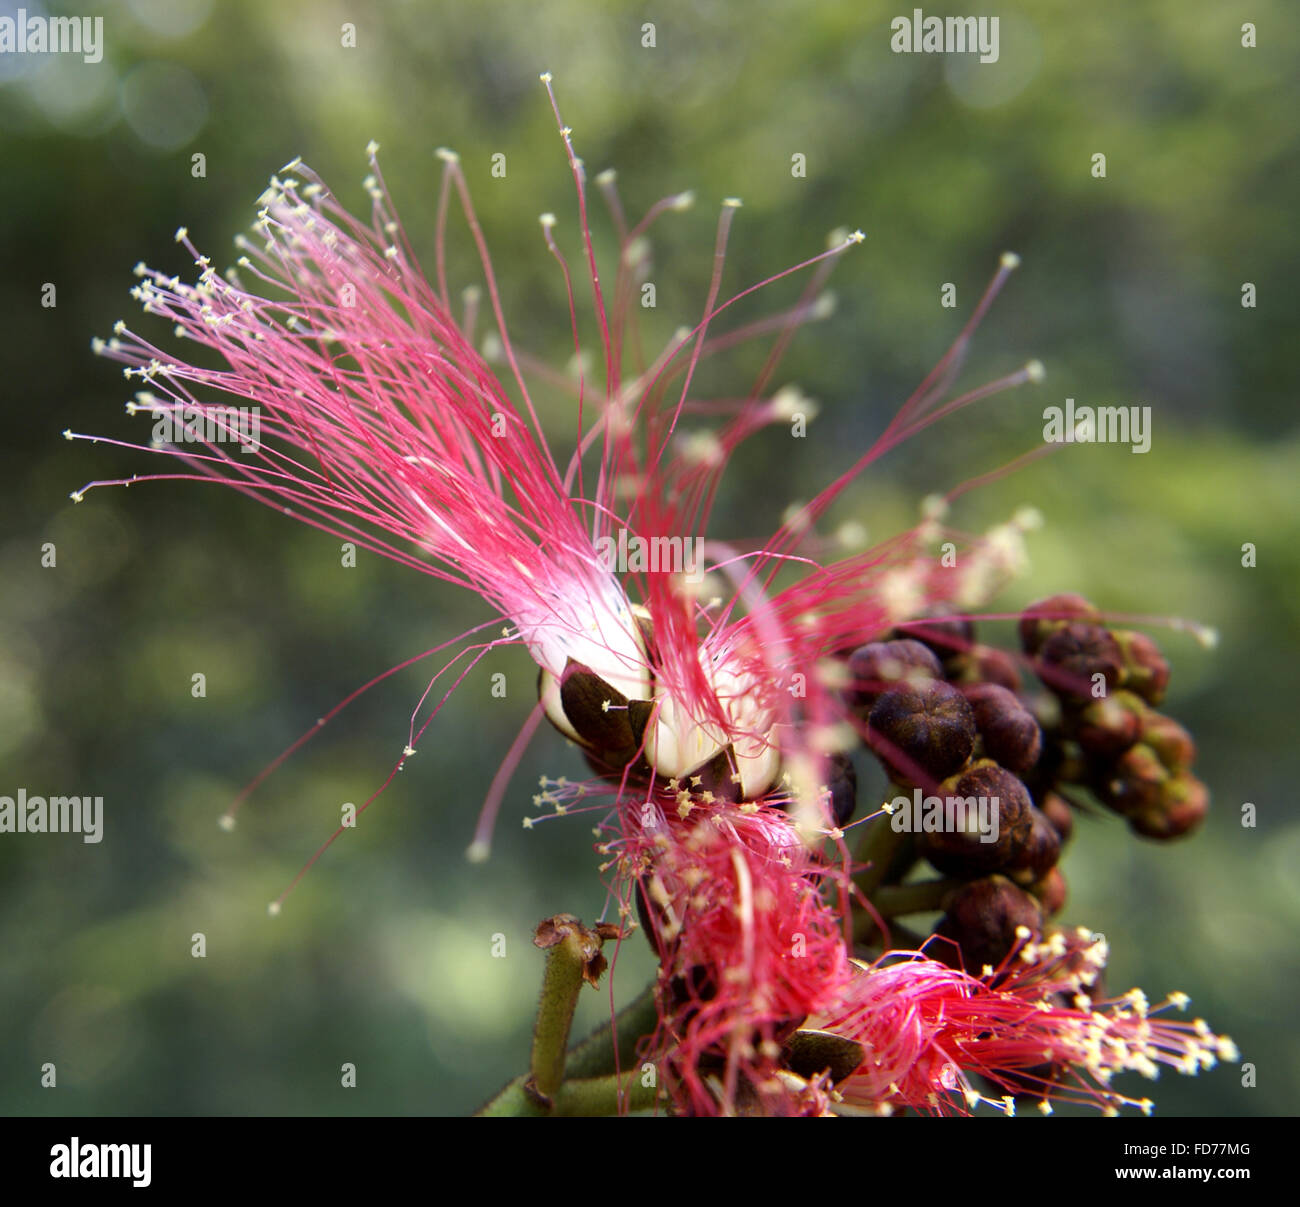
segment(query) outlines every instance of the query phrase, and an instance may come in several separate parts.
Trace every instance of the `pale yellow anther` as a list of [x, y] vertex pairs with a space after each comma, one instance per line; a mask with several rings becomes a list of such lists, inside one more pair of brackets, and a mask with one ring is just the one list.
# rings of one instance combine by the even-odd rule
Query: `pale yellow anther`
[[931, 493], [922, 499], [920, 507], [922, 516], [928, 520], [941, 520], [946, 516], [949, 510], [948, 500], [943, 496], [936, 493]]

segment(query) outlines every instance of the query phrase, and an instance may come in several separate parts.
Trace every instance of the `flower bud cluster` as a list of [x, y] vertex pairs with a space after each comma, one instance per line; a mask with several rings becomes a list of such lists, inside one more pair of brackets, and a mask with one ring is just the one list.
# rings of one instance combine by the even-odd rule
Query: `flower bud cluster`
[[[1186, 832], [1204, 817], [1209, 795], [1190, 770], [1196, 748], [1187, 730], [1157, 710], [1168, 684], [1169, 666], [1149, 636], [1107, 628], [1093, 604], [1078, 595], [1057, 595], [1030, 606], [1018, 621], [1022, 657], [980, 642], [971, 620], [945, 615], [930, 615], [898, 628], [889, 639], [862, 645], [847, 657], [846, 702], [859, 722], [865, 743], [892, 778], [891, 793], [921, 790], [943, 802], [996, 801], [996, 826], [965, 824], [918, 827], [903, 859], [894, 858], [884, 881], [900, 884], [918, 857], [927, 860], [947, 881], [957, 881], [934, 904], [944, 912], [934, 932], [948, 941], [935, 956], [977, 971], [1005, 960], [1025, 932], [1039, 937], [1066, 901], [1066, 883], [1057, 863], [1074, 826], [1072, 802], [1085, 788], [1147, 838], [1169, 838]], [[1046, 691], [1026, 690], [1029, 669]]]

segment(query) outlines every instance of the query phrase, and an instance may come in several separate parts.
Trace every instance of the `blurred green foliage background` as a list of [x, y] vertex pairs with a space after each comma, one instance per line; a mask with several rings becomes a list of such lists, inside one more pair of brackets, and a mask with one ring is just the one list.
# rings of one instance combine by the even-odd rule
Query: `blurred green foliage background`
[[[1110, 936], [1113, 989], [1184, 990], [1258, 1069], [1255, 1089], [1233, 1068], [1152, 1089], [1162, 1114], [1291, 1114], [1300, 1068], [1297, 1028], [1300, 823], [1295, 813], [1299, 549], [1295, 356], [1299, 110], [1296, 12], [1281, 0], [1157, 0], [924, 6], [926, 12], [1000, 16], [1000, 61], [889, 52], [889, 19], [912, 8], [871, 2], [331, 3], [128, 0], [75, 8], [105, 16], [104, 59], [0, 57], [0, 178], [4, 527], [0, 548], [0, 791], [104, 796], [105, 840], [0, 835], [0, 1110], [10, 1113], [464, 1113], [524, 1066], [542, 957], [529, 944], [535, 921], [560, 910], [594, 920], [604, 905], [587, 817], [521, 828], [538, 774], [582, 774], [578, 756], [548, 731], [535, 743], [506, 802], [492, 861], [473, 867], [463, 859], [483, 792], [532, 700], [533, 671], [518, 651], [488, 659], [467, 678], [395, 783], [313, 870], [274, 920], [265, 908], [337, 822], [341, 803], [366, 799], [397, 759], [426, 676], [421, 663], [358, 701], [258, 792], [229, 836], [214, 823], [236, 790], [322, 713], [372, 675], [488, 617], [479, 601], [370, 556], [343, 570], [336, 541], [208, 485], [154, 484], [67, 500], [85, 481], [152, 469], [147, 454], [59, 439], [65, 426], [118, 439], [148, 439], [121, 408], [131, 391], [88, 342], [137, 310], [127, 296], [134, 262], [191, 273], [171, 234], [180, 223], [223, 268], [269, 174], [300, 154], [358, 211], [369, 138], [416, 247], [430, 264], [440, 144], [461, 152], [520, 345], [560, 367], [571, 352], [561, 281], [535, 220], [550, 209], [567, 253], [577, 249], [572, 187], [538, 72], [548, 68], [591, 172], [614, 165], [630, 212], [689, 187], [699, 204], [656, 228], [651, 348], [703, 306], [718, 202], [742, 196], [725, 280], [734, 290], [819, 250], [833, 226], [863, 227], [869, 238], [836, 269], [836, 313], [802, 333], [780, 373], [823, 404], [805, 443], [761, 435], [732, 464], [715, 526], [722, 538], [758, 536], [858, 455], [944, 350], [1006, 247], [1025, 259], [979, 336], [965, 381], [974, 383], [1041, 357], [1048, 379], [945, 421], [881, 462], [835, 510], [881, 539], [915, 520], [918, 500], [1036, 447], [1045, 405], [1151, 405], [1152, 451], [1079, 445], [962, 499], [952, 522], [973, 532], [1032, 502], [1047, 521], [1030, 543], [1034, 566], [997, 607], [1076, 589], [1110, 610], [1190, 617], [1220, 630], [1213, 652], [1174, 632], [1160, 637], [1176, 668], [1167, 710], [1194, 729], [1216, 808], [1201, 833], [1173, 847], [1140, 842], [1109, 817], [1083, 824], [1063, 864], [1073, 892], [1065, 916]], [[752, 343], [710, 365], [699, 393], [734, 395], [765, 351]], [[619, 1001], [639, 991], [651, 969], [639, 936], [623, 948], [613, 986]], [[455, 279], [474, 280], [464, 224], [452, 221]], [[565, 455], [572, 425], [557, 393], [545, 403]], [[799, 285], [786, 283], [739, 319], [794, 301]], [[581, 1025], [597, 1023], [609, 999], [587, 992]], [[940, 308], [942, 283], [957, 284], [959, 310]], [[507, 699], [490, 697], [492, 672], [508, 674]], [[340, 1089], [342, 1062], [356, 1063], [357, 1089]], [[1241, 827], [1242, 802], [1258, 805], [1258, 829]], [[58, 1090], [40, 1088], [45, 1061], [58, 1066]], [[609, 225], [597, 206], [596, 231], [608, 263]], [[1242, 48], [1241, 22], [1256, 22], [1258, 48]], [[193, 672], [207, 674], [207, 698], [191, 698]], [[1089, 174], [1096, 151], [1109, 158], [1104, 181]], [[1258, 567], [1241, 567], [1245, 541], [1258, 545]], [[57, 568], [40, 566], [45, 541], [56, 543]]]

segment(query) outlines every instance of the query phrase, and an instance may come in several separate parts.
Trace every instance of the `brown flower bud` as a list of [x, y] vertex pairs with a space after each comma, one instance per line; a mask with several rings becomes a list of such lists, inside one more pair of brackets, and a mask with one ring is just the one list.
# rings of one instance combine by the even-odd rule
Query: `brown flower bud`
[[1106, 760], [1115, 759], [1139, 740], [1148, 709], [1143, 700], [1132, 692], [1121, 690], [1112, 695], [1092, 700], [1079, 714], [1074, 731], [1075, 738], [1086, 754]]
[[1120, 648], [1123, 665], [1122, 686], [1136, 693], [1153, 706], [1157, 706], [1162, 702], [1169, 678], [1170, 667], [1153, 640], [1145, 634], [1132, 631], [1114, 631], [1114, 636]]
[[942, 659], [971, 648], [975, 639], [975, 625], [968, 619], [953, 615], [939, 605], [929, 610], [929, 614], [899, 626], [896, 630], [899, 637], [916, 640], [930, 648]]
[[1078, 701], [1086, 701], [1094, 698], [1095, 676], [1103, 676], [1105, 694], [1110, 694], [1119, 684], [1122, 664], [1118, 645], [1109, 631], [1101, 626], [1079, 622], [1069, 622], [1054, 632], [1041, 644], [1036, 665], [1040, 676], [1050, 689], [1063, 698]]
[[878, 698], [869, 715], [867, 743], [890, 771], [908, 782], [913, 782], [918, 772], [941, 781], [962, 767], [968, 760], [973, 749], [976, 730], [972, 711], [964, 696], [949, 684], [935, 680], [889, 690]]
[[849, 656], [848, 665], [851, 682], [847, 695], [849, 706], [866, 713], [883, 692], [901, 684], [942, 679], [943, 673], [939, 660], [931, 650], [919, 642], [911, 640], [884, 641], [862, 645]]
[[1051, 596], [1030, 605], [1022, 615], [1018, 628], [1022, 647], [1027, 654], [1037, 654], [1045, 640], [1065, 623], [1075, 619], [1094, 620], [1100, 618], [1097, 609], [1080, 595], [1070, 593]]
[[1055, 743], [1054, 759], [1057, 781], [1063, 783], [1072, 783], [1081, 782], [1085, 777], [1088, 770], [1088, 760], [1078, 743], [1070, 739], [1063, 739]]
[[985, 755], [1018, 775], [1026, 772], [1037, 762], [1042, 748], [1042, 735], [1036, 718], [1011, 690], [993, 683], [985, 683], [966, 689], [966, 697], [972, 708]]
[[1128, 750], [1107, 770], [1103, 771], [1094, 785], [1098, 795], [1107, 805], [1126, 816], [1142, 811], [1159, 808], [1168, 772], [1154, 751], [1149, 747], [1139, 743]]
[[1067, 887], [1065, 879], [1058, 867], [1052, 867], [1038, 880], [1029, 886], [1029, 892], [1040, 902], [1045, 916], [1052, 917], [1061, 911], [1067, 899]]
[[[1026, 788], [1015, 775], [991, 762], [983, 762], [941, 784], [938, 796], [944, 807], [944, 828], [922, 832], [916, 835], [917, 851], [942, 873], [955, 876], [976, 876], [1010, 867], [1019, 859], [1033, 836], [1033, 806]], [[965, 825], [947, 826], [948, 814]]]
[[953, 655], [944, 662], [945, 675], [950, 681], [963, 686], [984, 683], [997, 684], [1014, 692], [1020, 689], [1022, 681], [1015, 659], [1006, 651], [986, 645], [976, 645], [966, 652]]
[[1014, 853], [1008, 865], [1012, 869], [1023, 870], [1032, 881], [1044, 875], [1058, 862], [1061, 848], [1061, 839], [1054, 826], [1041, 811], [1031, 806], [1029, 830], [1018, 851]]
[[949, 943], [934, 943], [927, 949], [938, 959], [977, 975], [987, 966], [997, 967], [1015, 947], [1018, 927], [1025, 926], [1036, 936], [1041, 935], [1044, 919], [1042, 908], [1035, 898], [1002, 876], [993, 875], [972, 881], [957, 890], [947, 903], [947, 911], [934, 932], [953, 941], [955, 948]]
[[1050, 821], [1060, 837], [1062, 845], [1070, 838], [1074, 824], [1073, 811], [1066, 800], [1055, 792], [1046, 792], [1043, 797], [1040, 810], [1046, 818]]

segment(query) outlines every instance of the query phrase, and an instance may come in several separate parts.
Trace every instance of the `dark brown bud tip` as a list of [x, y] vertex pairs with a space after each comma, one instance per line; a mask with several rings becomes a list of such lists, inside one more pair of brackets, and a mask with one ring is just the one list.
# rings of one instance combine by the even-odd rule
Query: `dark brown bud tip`
[[1110, 694], [1119, 684], [1122, 667], [1119, 646], [1109, 631], [1101, 626], [1079, 622], [1071, 622], [1054, 631], [1041, 645], [1036, 666], [1040, 676], [1051, 690], [1066, 699], [1082, 701], [1098, 698], [1098, 690]]
[[560, 698], [564, 714], [583, 742], [605, 760], [615, 764], [627, 762], [637, 747], [628, 711], [628, 699], [585, 666], [570, 659], [560, 679]]
[[1087, 600], [1080, 595], [1069, 593], [1052, 596], [1030, 605], [1022, 615], [1019, 625], [1019, 631], [1022, 647], [1027, 654], [1037, 654], [1045, 640], [1065, 623], [1072, 620], [1096, 620], [1100, 617], [1097, 609]]
[[1036, 718], [1011, 690], [993, 683], [985, 683], [966, 689], [966, 697], [972, 708], [977, 728], [982, 739], [984, 754], [1017, 775], [1025, 773], [1037, 763], [1042, 747], [1042, 734]]
[[950, 776], [967, 762], [973, 750], [976, 732], [973, 713], [963, 694], [947, 683], [937, 680], [889, 690], [878, 698], [869, 715], [867, 743], [893, 775], [913, 783], [918, 771], [936, 781]]
[[849, 658], [848, 666], [851, 682], [847, 695], [850, 706], [867, 713], [882, 693], [896, 686], [942, 679], [942, 666], [933, 652], [921, 643], [911, 640], [894, 640], [885, 642], [875, 642], [859, 647]]
[[949, 943], [933, 943], [926, 949], [938, 959], [978, 976], [986, 966], [996, 968], [1012, 951], [1016, 943], [1018, 927], [1026, 927], [1036, 937], [1041, 935], [1044, 919], [1042, 907], [1034, 897], [1002, 876], [990, 876], [970, 882], [958, 889], [949, 901], [947, 912], [934, 932], [956, 943], [956, 951]]

